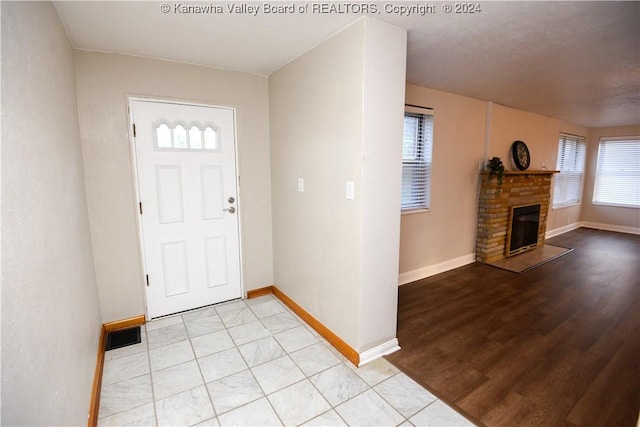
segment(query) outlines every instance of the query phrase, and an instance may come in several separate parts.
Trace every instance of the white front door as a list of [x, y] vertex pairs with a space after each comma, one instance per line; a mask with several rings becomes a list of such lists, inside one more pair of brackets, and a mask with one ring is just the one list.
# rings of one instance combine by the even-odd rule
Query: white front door
[[234, 109], [211, 107], [133, 99], [131, 112], [134, 125], [134, 139], [141, 224], [142, 247], [146, 279], [147, 315], [152, 318], [241, 297], [239, 234], [238, 226], [235, 145]]

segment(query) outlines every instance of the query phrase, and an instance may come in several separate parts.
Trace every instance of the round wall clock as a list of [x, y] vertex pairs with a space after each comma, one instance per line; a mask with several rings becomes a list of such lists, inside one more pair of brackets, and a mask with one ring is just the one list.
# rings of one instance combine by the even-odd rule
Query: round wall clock
[[525, 170], [529, 167], [530, 163], [530, 154], [527, 145], [522, 141], [516, 140], [512, 145], [511, 149], [514, 162], [516, 166], [519, 170]]

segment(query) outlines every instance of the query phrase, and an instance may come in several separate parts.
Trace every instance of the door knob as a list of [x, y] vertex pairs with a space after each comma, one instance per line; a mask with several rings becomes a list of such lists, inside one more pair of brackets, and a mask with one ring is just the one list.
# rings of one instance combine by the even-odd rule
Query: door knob
[[223, 211], [227, 211], [232, 214], [235, 213], [236, 210], [235, 207], [231, 206], [233, 207], [231, 207], [227, 209], [223, 209]]

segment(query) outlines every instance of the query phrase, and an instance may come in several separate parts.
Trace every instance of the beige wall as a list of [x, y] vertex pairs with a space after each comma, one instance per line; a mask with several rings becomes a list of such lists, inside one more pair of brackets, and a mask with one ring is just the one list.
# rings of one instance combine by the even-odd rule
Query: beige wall
[[101, 327], [101, 320], [93, 267], [79, 134], [72, 51], [54, 8], [50, 3], [20, 2], [2, 2], [2, 362], [2, 425], [86, 425]]
[[640, 125], [633, 126], [602, 128], [594, 128], [589, 130], [587, 156], [586, 179], [583, 196], [582, 221], [597, 224], [603, 224], [618, 227], [629, 227], [637, 230], [640, 229], [640, 209], [634, 208], [617, 207], [597, 205], [592, 204], [595, 177], [596, 173], [599, 139], [605, 137], [640, 136]]
[[[407, 84], [406, 103], [435, 108], [431, 209], [427, 212], [402, 216], [400, 256], [400, 283], [418, 279], [473, 261], [477, 221], [478, 171], [488, 157], [499, 156], [508, 170], [518, 170], [513, 163], [510, 148], [515, 140], [525, 140], [531, 155], [531, 169], [539, 170], [545, 167], [552, 171], [556, 166], [558, 137], [561, 132], [587, 136], [587, 128], [520, 110], [502, 106], [431, 89]], [[550, 209], [547, 222], [547, 231], [577, 223], [581, 220], [581, 205], [559, 209]]]
[[[316, 318], [358, 351], [366, 350], [391, 333], [395, 339], [397, 267], [397, 235], [400, 193], [400, 168], [402, 100], [404, 76], [404, 35], [394, 27], [362, 19], [277, 71], [269, 78], [270, 106], [274, 253], [274, 273], [276, 285]], [[381, 254], [390, 258], [377, 267], [382, 276], [369, 282], [372, 272], [365, 271]], [[345, 187], [347, 180], [355, 183], [355, 200], [345, 199]], [[392, 247], [364, 247], [377, 235]], [[385, 178], [390, 180], [379, 196], [372, 193], [372, 188]], [[384, 114], [391, 124], [386, 130], [374, 123]], [[386, 171], [378, 167], [388, 154], [392, 165]], [[384, 138], [398, 141], [396, 148], [382, 147]], [[374, 323], [369, 325], [372, 310], [383, 307]], [[297, 192], [297, 178], [304, 178], [304, 192]], [[375, 210], [383, 200], [387, 205], [379, 214]], [[370, 300], [388, 298], [392, 301], [381, 304]], [[382, 69], [365, 71], [365, 65]], [[372, 235], [372, 229], [379, 225], [378, 233]], [[370, 100], [372, 105], [364, 106], [364, 100]], [[384, 53], [390, 55], [382, 65]], [[364, 309], [365, 302], [373, 305]], [[393, 53], [389, 49], [401, 50]]]
[[137, 219], [128, 134], [127, 95], [144, 95], [237, 107], [237, 143], [240, 183], [240, 220], [242, 231], [242, 256], [245, 291], [273, 284], [272, 259], [268, 104], [267, 81], [265, 77], [179, 63], [102, 53], [76, 52], [76, 66], [78, 105], [96, 275], [104, 323], [144, 313], [142, 278], [137, 236]]
[[[566, 122], [528, 112], [493, 104], [491, 108], [490, 119], [490, 137], [488, 143], [488, 158], [495, 156], [501, 157], [506, 167], [511, 170], [517, 170], [510, 151], [511, 144], [516, 140], [523, 140], [529, 148], [531, 159], [530, 169], [539, 170], [545, 167], [549, 170], [555, 170], [556, 166], [559, 133], [567, 133], [586, 137], [589, 129]], [[547, 232], [579, 222], [581, 206], [577, 205], [558, 209], [550, 209], [547, 220]]]
[[[271, 139], [273, 227], [274, 245], [274, 272], [275, 284], [305, 309], [348, 343], [355, 347], [358, 341], [360, 262], [360, 238], [361, 204], [344, 198], [345, 181], [355, 181], [355, 194], [361, 195], [361, 164], [360, 159], [362, 132], [362, 82], [364, 42], [364, 21], [360, 21], [287, 65], [272, 75], [269, 80]], [[297, 192], [297, 178], [304, 178], [304, 192]]]
[[428, 267], [466, 256], [470, 263], [474, 258], [477, 213], [479, 166], [483, 162], [485, 133], [485, 118], [486, 104], [481, 101], [444, 92], [409, 84], [406, 88], [406, 103], [431, 108], [435, 110], [431, 202], [431, 209], [427, 212], [403, 215], [401, 225], [400, 254], [400, 274], [407, 276], [407, 280], [415, 280], [428, 273]]
[[361, 199], [362, 210], [361, 240], [361, 304], [359, 342], [359, 351], [366, 350], [396, 338], [398, 269], [399, 256], [402, 142], [403, 128], [407, 30], [372, 19], [366, 19], [365, 26], [363, 112]]

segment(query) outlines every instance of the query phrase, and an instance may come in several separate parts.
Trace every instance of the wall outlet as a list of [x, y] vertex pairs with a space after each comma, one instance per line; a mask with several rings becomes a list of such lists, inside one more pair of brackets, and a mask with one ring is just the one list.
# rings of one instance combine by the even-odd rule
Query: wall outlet
[[298, 192], [304, 192], [304, 179], [302, 178], [298, 178], [297, 186]]
[[347, 181], [346, 184], [345, 191], [345, 195], [347, 200], [353, 200], [354, 198], [354, 182], [350, 181]]

